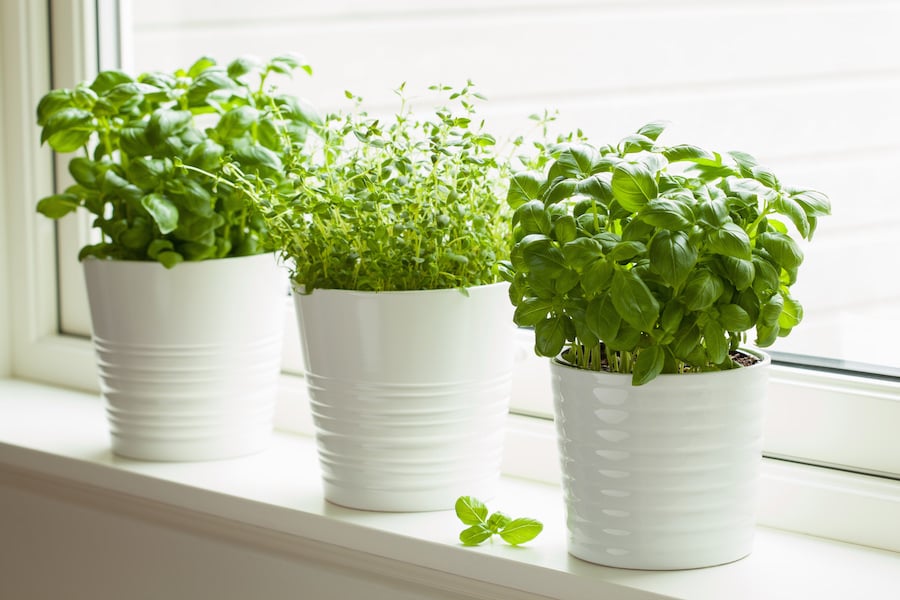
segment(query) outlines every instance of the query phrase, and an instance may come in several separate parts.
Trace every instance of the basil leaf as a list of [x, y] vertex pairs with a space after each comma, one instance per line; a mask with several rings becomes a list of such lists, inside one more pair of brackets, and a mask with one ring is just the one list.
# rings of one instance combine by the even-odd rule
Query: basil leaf
[[678, 288], [685, 281], [697, 262], [698, 256], [698, 251], [691, 243], [689, 237], [684, 232], [663, 230], [657, 233], [651, 241], [648, 251], [651, 271], [662, 277], [665, 282], [672, 287]]
[[644, 282], [630, 270], [616, 269], [613, 275], [611, 290], [612, 301], [617, 311], [624, 321], [641, 331], [648, 331], [652, 330], [659, 316], [660, 307], [658, 302]]
[[517, 518], [507, 523], [505, 527], [500, 531], [500, 535], [503, 540], [512, 545], [519, 545], [530, 541], [540, 534], [543, 529], [543, 524], [534, 519], [526, 518]]
[[659, 346], [654, 345], [643, 349], [638, 352], [633, 372], [632, 385], [637, 386], [642, 385], [657, 377], [662, 372], [665, 361], [665, 350]]
[[455, 504], [455, 511], [457, 516], [463, 523], [468, 525], [483, 524], [488, 516], [488, 510], [484, 503], [472, 496], [463, 496], [458, 498]]
[[516, 209], [527, 202], [540, 198], [540, 191], [544, 183], [542, 175], [538, 173], [530, 172], [521, 172], [516, 174], [510, 179], [507, 197], [507, 202], [511, 208]]
[[179, 223], [179, 213], [177, 208], [173, 202], [161, 194], [153, 193], [145, 196], [141, 199], [141, 205], [145, 208], [152, 218], [163, 235], [170, 233], [178, 227]]
[[613, 171], [611, 186], [616, 200], [628, 211], [637, 212], [650, 200], [658, 196], [658, 189], [654, 175], [644, 163], [623, 162], [616, 165]]

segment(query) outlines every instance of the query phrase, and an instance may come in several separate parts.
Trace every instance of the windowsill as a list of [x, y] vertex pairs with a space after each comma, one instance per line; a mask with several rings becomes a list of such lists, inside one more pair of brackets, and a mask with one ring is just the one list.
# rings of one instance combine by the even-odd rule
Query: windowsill
[[[405, 514], [377, 513], [349, 510], [323, 502], [314, 440], [300, 435], [276, 433], [272, 447], [264, 453], [239, 459], [202, 463], [151, 463], [126, 460], [110, 454], [102, 404], [92, 395], [13, 380], [0, 380], [0, 470], [82, 490], [89, 495], [139, 499], [156, 514], [175, 513], [215, 519], [216, 527], [236, 530], [246, 544], [265, 544], [267, 538], [327, 546], [346, 563], [364, 570], [367, 560], [391, 561], [395, 578], [421, 578], [422, 571], [440, 574], [442, 585], [462, 590], [485, 584], [522, 592], [556, 598], [614, 597], [628, 598], [737, 599], [882, 597], [896, 592], [900, 554], [759, 527], [754, 554], [736, 563], [693, 571], [653, 572], [623, 570], [591, 565], [566, 554], [563, 500], [557, 486], [505, 477], [500, 494], [488, 504], [510, 514], [539, 518], [546, 526], [539, 538], [519, 549], [497, 542], [477, 548], [463, 548], [456, 539], [461, 527], [452, 511]], [[404, 575], [404, 566], [420, 574]]]

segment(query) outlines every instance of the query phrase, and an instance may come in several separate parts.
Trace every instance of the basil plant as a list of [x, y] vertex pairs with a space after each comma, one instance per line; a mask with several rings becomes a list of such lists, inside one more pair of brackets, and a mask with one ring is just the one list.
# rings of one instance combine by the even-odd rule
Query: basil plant
[[507, 201], [514, 210], [514, 247], [505, 268], [517, 325], [534, 327], [536, 354], [559, 358], [578, 368], [631, 373], [634, 386], [649, 382], [659, 374], [723, 370], [735, 367], [734, 353], [754, 329], [756, 346], [767, 347], [802, 321], [801, 304], [789, 294], [804, 256], [796, 239], [811, 239], [820, 217], [830, 213], [830, 202], [822, 192], [787, 186], [751, 156], [741, 152], [721, 154], [690, 145], [664, 146], [658, 140], [664, 125], [652, 122], [615, 144], [597, 147], [581, 141], [553, 146], [546, 170], [518, 172], [511, 178]]
[[103, 239], [82, 249], [79, 256], [158, 262], [169, 268], [182, 261], [256, 254], [273, 249], [264, 224], [233, 186], [217, 184], [225, 178], [223, 166], [225, 159], [261, 176], [277, 179], [282, 175], [284, 157], [294, 148], [303, 144], [310, 124], [318, 120], [313, 111], [295, 97], [276, 93], [269, 80], [272, 74], [291, 75], [297, 68], [310, 73], [310, 68], [292, 56], [280, 56], [262, 64], [242, 57], [222, 67], [207, 57], [173, 73], [150, 72], [134, 77], [118, 70], [101, 71], [93, 81], [80, 83], [72, 89], [55, 89], [44, 95], [37, 108], [37, 122], [41, 129], [41, 141], [60, 153], [77, 153], [67, 164], [74, 183], [62, 192], [39, 200], [37, 211], [55, 220], [82, 207], [94, 215], [93, 224]]

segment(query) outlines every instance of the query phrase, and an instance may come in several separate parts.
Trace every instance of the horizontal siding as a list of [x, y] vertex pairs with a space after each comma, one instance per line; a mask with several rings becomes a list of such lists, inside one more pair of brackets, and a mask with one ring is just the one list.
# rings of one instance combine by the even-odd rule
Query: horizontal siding
[[[397, 102], [392, 90], [405, 81], [409, 92], [427, 103], [426, 86], [439, 82], [457, 85], [471, 78], [490, 99], [483, 111], [490, 129], [502, 139], [530, 130], [529, 113], [558, 109], [558, 130], [581, 128], [595, 141], [615, 141], [650, 120], [664, 119], [672, 122], [663, 142], [689, 141], [717, 150], [741, 149], [756, 155], [787, 182], [824, 190], [834, 200], [834, 217], [823, 220], [795, 293], [807, 307], [806, 323], [778, 349], [840, 354], [840, 344], [858, 353], [866, 330], [900, 334], [900, 279], [894, 276], [900, 255], [895, 239], [900, 231], [900, 199], [893, 185], [900, 151], [900, 2], [893, 1], [799, 1], [691, 0], [675, 3], [658, 0], [541, 1], [491, 0], [408, 0], [254, 1], [249, 12], [244, 3], [215, 0], [131, 0], [130, 67], [137, 70], [172, 69], [206, 53], [224, 62], [241, 55], [270, 56], [290, 51], [306, 56], [316, 74], [284, 83], [284, 89], [306, 97], [327, 111], [344, 107], [345, 88], [363, 96], [374, 114], [390, 114]], [[896, 350], [882, 362], [900, 365]]]

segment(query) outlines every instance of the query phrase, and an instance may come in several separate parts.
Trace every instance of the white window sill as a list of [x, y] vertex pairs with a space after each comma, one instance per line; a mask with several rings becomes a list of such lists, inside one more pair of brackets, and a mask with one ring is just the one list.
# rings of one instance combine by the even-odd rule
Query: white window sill
[[278, 432], [270, 451], [239, 459], [202, 463], [146, 463], [121, 459], [110, 454], [102, 405], [96, 396], [14, 380], [0, 380], [0, 474], [9, 482], [41, 481], [45, 489], [74, 489], [114, 509], [117, 504], [164, 521], [168, 517], [201, 533], [213, 529], [247, 545], [268, 548], [285, 544], [315, 548], [319, 557], [326, 555], [350, 569], [453, 592], [464, 597], [495, 598], [653, 598], [666, 597], [683, 599], [864, 598], [896, 598], [900, 563], [900, 554], [760, 527], [753, 555], [730, 565], [691, 571], [659, 572], [630, 571], [595, 566], [570, 557], [566, 552], [563, 502], [558, 486], [505, 477], [500, 494], [488, 506], [514, 515], [538, 517], [546, 526], [541, 536], [521, 549], [499, 543], [464, 549], [456, 539], [461, 527], [452, 511], [405, 514], [375, 513], [344, 509], [323, 501], [313, 439], [299, 435]]

